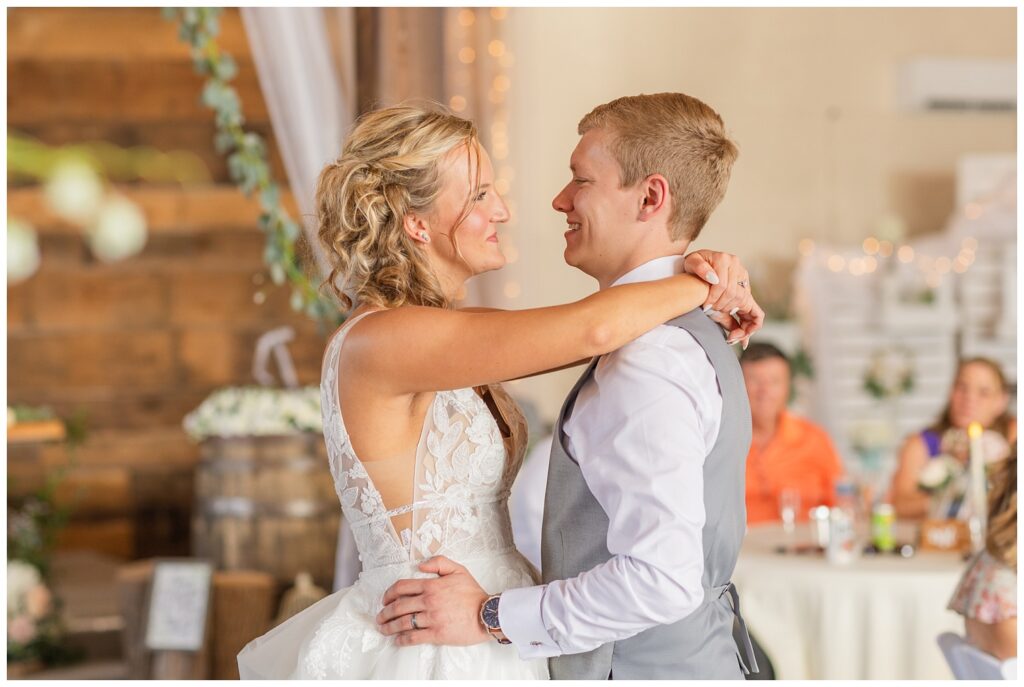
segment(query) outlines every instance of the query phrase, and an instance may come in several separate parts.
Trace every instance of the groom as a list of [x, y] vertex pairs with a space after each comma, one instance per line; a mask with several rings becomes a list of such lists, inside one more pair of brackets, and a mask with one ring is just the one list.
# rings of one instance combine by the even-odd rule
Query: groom
[[[523, 659], [550, 657], [550, 674], [557, 679], [742, 679], [742, 670], [756, 670], [731, 577], [745, 530], [744, 475], [752, 428], [741, 369], [720, 328], [697, 309], [592, 362], [568, 396], [556, 424], [544, 516], [542, 553], [544, 585], [510, 590], [490, 598], [463, 566], [439, 556], [424, 563], [420, 570], [439, 574], [436, 580], [400, 580], [384, 595], [384, 608], [377, 618], [384, 634], [398, 634], [398, 644], [473, 644], [490, 637], [513, 645]], [[581, 138], [571, 157], [572, 179], [552, 202], [567, 218], [565, 261], [597, 279], [601, 287], [658, 279], [683, 270], [683, 255], [724, 195], [737, 149], [725, 134], [721, 118], [703, 102], [677, 92], [621, 98], [593, 109], [578, 125]], [[735, 283], [716, 286], [717, 293], [749, 295], [745, 272]], [[430, 620], [430, 629], [410, 630], [411, 607]], [[733, 638], [733, 625], [738, 620], [742, 654]]]

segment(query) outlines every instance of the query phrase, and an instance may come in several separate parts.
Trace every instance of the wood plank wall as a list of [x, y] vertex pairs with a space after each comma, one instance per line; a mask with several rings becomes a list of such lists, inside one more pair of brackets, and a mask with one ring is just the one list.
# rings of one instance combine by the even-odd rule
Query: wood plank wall
[[[202, 80], [194, 74], [187, 47], [178, 41], [176, 26], [162, 19], [159, 8], [8, 9], [8, 128], [54, 144], [101, 140], [125, 146], [151, 146], [162, 151], [185, 150], [195, 153], [209, 167], [212, 183], [188, 186], [132, 183], [119, 188], [143, 207], [151, 232], [142, 255], [110, 266], [94, 260], [77, 231], [47, 213], [39, 186], [8, 187], [9, 214], [28, 218], [41, 233], [42, 269], [26, 282], [8, 288], [8, 402], [49, 405], [63, 415], [85, 412], [89, 436], [73, 455], [62, 445], [15, 447], [8, 454], [9, 497], [25, 493], [56, 468], [71, 465], [61, 499], [78, 504], [60, 545], [66, 548], [94, 548], [126, 558], [187, 554], [197, 451], [181, 429], [182, 417], [218, 386], [250, 383], [253, 345], [262, 332], [289, 323], [298, 331], [291, 350], [302, 383], [318, 383], [324, 338], [313, 323], [289, 310], [287, 291], [271, 287], [262, 262], [263, 237], [256, 224], [259, 209], [230, 185], [222, 157], [214, 150], [212, 114], [198, 103]], [[249, 125], [268, 139], [276, 177], [287, 186], [238, 10], [224, 11], [220, 44], [238, 60], [239, 74], [235, 81]], [[253, 297], [262, 282], [267, 297], [261, 305]]]

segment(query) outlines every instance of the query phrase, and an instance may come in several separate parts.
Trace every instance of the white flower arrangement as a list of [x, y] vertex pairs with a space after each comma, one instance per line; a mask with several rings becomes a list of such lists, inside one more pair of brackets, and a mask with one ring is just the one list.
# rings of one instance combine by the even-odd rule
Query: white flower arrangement
[[879, 350], [873, 355], [864, 380], [864, 389], [877, 399], [883, 399], [897, 397], [909, 392], [914, 386], [914, 375], [913, 354], [908, 350], [901, 347], [888, 347]]
[[100, 204], [87, 231], [89, 244], [94, 254], [104, 262], [115, 262], [132, 256], [138, 253], [144, 248], [147, 238], [146, 218], [138, 206], [123, 196], [110, 193]]
[[298, 389], [279, 389], [264, 387], [231, 387], [216, 391], [197, 408], [185, 417], [182, 427], [196, 441], [212, 437], [291, 435], [307, 432], [322, 433], [322, 419], [320, 407], [320, 391], [318, 387], [311, 386]]
[[51, 612], [51, 593], [43, 582], [39, 571], [35, 566], [19, 560], [9, 560], [7, 566], [7, 627], [8, 643], [24, 646], [33, 641], [38, 634], [40, 622]]
[[930, 459], [918, 475], [918, 487], [922, 490], [929, 493], [935, 493], [945, 488], [953, 478], [963, 472], [963, 465], [951, 455], [943, 454]]
[[56, 214], [70, 222], [77, 224], [86, 224], [94, 217], [101, 204], [104, 192], [103, 183], [100, 177], [92, 166], [80, 158], [69, 158], [56, 165], [44, 188], [45, 197], [50, 207]]
[[[969, 484], [969, 443], [966, 431], [957, 427], [946, 431], [941, 440], [941, 454], [929, 459], [918, 475], [918, 488], [931, 495], [930, 517], [937, 519], [956, 517], [963, 519], [970, 515], [970, 504], [964, 500]], [[1001, 433], [987, 429], [982, 435], [981, 441], [982, 457], [986, 467], [1010, 456], [1010, 446]]]
[[40, 262], [40, 251], [37, 233], [33, 227], [26, 221], [12, 217], [7, 220], [7, 278], [9, 284], [17, 283], [33, 275], [38, 269]]

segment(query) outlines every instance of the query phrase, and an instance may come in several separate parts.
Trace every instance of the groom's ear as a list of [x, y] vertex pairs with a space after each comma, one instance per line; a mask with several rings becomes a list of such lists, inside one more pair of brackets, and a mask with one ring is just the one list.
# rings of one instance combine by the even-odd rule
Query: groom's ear
[[668, 183], [666, 178], [659, 174], [652, 174], [640, 183], [642, 194], [638, 217], [638, 221], [648, 221], [654, 218], [660, 212], [668, 207], [668, 201], [670, 196]]

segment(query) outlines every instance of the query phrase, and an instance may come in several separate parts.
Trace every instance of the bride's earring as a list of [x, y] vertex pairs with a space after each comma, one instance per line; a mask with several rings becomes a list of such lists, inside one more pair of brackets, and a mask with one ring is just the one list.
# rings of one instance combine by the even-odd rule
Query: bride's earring
[[421, 241], [425, 243], [429, 243], [430, 242], [430, 238], [427, 232], [425, 231], [421, 231], [418, 235]]

